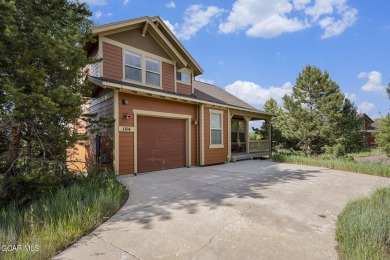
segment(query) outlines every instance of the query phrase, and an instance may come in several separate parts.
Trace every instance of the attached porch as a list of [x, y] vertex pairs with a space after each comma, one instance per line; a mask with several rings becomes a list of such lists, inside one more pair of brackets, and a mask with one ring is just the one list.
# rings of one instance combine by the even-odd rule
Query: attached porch
[[[235, 113], [230, 113], [229, 132], [230, 132], [229, 141], [230, 161], [235, 162], [239, 160], [252, 159], [266, 156], [271, 157], [272, 153], [271, 126], [271, 116], [267, 115], [251, 114], [245, 114], [240, 111]], [[258, 131], [254, 131], [251, 127], [255, 127]]]

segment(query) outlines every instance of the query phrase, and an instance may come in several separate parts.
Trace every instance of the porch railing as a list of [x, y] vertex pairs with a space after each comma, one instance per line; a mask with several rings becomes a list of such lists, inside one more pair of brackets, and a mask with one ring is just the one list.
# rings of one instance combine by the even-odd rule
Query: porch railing
[[248, 152], [266, 151], [270, 151], [271, 149], [271, 141], [269, 140], [250, 140], [249, 143], [249, 148]]

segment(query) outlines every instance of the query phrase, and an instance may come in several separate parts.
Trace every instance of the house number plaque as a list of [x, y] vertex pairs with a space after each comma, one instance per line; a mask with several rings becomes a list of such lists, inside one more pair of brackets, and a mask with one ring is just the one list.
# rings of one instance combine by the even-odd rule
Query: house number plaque
[[134, 132], [134, 127], [126, 126], [119, 126], [119, 132]]

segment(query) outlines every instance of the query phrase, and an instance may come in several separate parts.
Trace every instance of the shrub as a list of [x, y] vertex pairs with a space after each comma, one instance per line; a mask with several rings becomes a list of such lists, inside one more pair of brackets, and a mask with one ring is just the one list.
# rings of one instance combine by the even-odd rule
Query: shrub
[[349, 203], [338, 217], [336, 235], [336, 239], [339, 244], [339, 248], [343, 258], [348, 259], [390, 259], [390, 187], [379, 189], [369, 197], [353, 201]]
[[45, 196], [26, 205], [21, 205], [15, 201], [0, 210], [0, 245], [30, 245], [39, 247], [37, 252], [30, 252], [25, 250], [11, 251], [0, 251], [0, 259], [16, 258], [17, 259], [48, 259], [52, 257], [57, 253], [76, 241], [83, 235], [89, 232], [98, 226], [118, 210], [125, 201], [128, 195], [127, 188], [118, 182], [112, 174], [94, 172], [87, 177], [83, 177], [67, 187], [62, 187], [52, 194]]

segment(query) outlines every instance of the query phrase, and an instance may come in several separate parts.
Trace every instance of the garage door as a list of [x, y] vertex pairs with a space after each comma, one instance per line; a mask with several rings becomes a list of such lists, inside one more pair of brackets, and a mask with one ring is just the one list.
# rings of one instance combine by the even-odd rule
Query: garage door
[[185, 120], [181, 119], [174, 119], [140, 116], [137, 119], [137, 147], [138, 169], [139, 173], [166, 169], [184, 167], [186, 166], [186, 129]]

